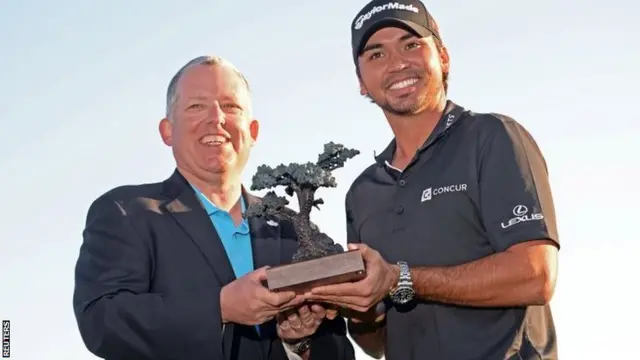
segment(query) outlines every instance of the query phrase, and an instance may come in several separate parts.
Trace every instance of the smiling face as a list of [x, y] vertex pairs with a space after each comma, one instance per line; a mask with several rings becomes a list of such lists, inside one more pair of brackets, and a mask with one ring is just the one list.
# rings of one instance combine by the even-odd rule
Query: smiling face
[[358, 60], [360, 79], [361, 94], [369, 97], [385, 111], [395, 115], [404, 116], [414, 115], [437, 106], [445, 92], [443, 75], [449, 71], [449, 59], [446, 49], [438, 44], [432, 36], [421, 38], [403, 29], [392, 27], [386, 27], [377, 31], [368, 39]]
[[203, 179], [211, 179], [223, 173], [238, 175], [242, 172], [249, 156], [250, 150], [257, 138], [259, 128], [258, 121], [251, 118], [251, 104], [248, 86], [234, 69], [224, 64], [216, 65], [195, 65], [186, 69], [177, 83], [175, 100], [169, 111], [169, 117], [162, 120], [160, 124], [160, 133], [165, 144], [172, 147], [178, 169]]

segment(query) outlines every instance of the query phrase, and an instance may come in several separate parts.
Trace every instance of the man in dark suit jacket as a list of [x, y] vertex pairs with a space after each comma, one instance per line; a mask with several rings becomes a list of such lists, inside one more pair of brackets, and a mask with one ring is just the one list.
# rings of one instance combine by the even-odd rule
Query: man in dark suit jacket
[[[199, 57], [187, 63], [170, 82], [167, 97], [167, 116], [160, 122], [160, 132], [164, 142], [172, 147], [177, 168], [170, 178], [160, 183], [117, 187], [102, 195], [90, 205], [75, 274], [74, 309], [81, 335], [86, 346], [96, 356], [107, 359], [254, 360], [354, 359], [354, 350], [346, 334], [344, 320], [319, 306], [306, 304], [303, 297], [290, 292], [272, 293], [262, 285], [266, 267], [289, 263], [297, 247], [297, 239], [292, 224], [283, 218], [243, 219], [243, 211], [250, 205], [261, 200], [247, 192], [241, 185], [240, 178], [258, 131], [257, 121], [251, 118], [249, 86], [245, 78], [229, 63], [217, 57]], [[289, 317], [275, 316], [288, 309], [294, 311]]]

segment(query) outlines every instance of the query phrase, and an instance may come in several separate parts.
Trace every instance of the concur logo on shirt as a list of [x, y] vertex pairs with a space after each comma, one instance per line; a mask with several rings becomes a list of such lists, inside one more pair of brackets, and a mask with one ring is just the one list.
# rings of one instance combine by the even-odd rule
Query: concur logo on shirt
[[396, 2], [390, 2], [383, 5], [373, 7], [370, 11], [358, 17], [355, 22], [354, 29], [358, 30], [358, 29], [362, 28], [363, 24], [368, 20], [374, 15], [380, 12], [388, 10], [398, 10], [411, 11], [415, 13], [419, 13], [419, 9], [412, 5], [407, 5]]
[[457, 192], [467, 192], [467, 184], [453, 184], [449, 185], [440, 187], [429, 187], [424, 190], [421, 196], [421, 203], [432, 199], [433, 196], [450, 193]]

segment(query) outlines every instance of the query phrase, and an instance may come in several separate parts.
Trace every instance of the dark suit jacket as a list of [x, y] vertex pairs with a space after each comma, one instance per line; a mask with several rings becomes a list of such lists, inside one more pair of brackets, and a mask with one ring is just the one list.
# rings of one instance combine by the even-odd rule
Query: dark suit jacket
[[[104, 194], [93, 202], [88, 212], [81, 248], [75, 271], [74, 309], [81, 336], [87, 348], [95, 355], [110, 360], [140, 359], [221, 360], [287, 360], [286, 354], [276, 334], [274, 320], [261, 325], [261, 338], [252, 326], [229, 324], [222, 330], [220, 308], [220, 292], [222, 287], [236, 279], [222, 244], [210, 220], [191, 187], [179, 172], [175, 171], [169, 179], [161, 183], [118, 187]], [[290, 262], [297, 247], [297, 240], [291, 223], [279, 218], [249, 220], [255, 267], [272, 266]], [[344, 320], [339, 318], [333, 321], [325, 321], [312, 340], [311, 359], [354, 360], [354, 350], [346, 335]], [[246, 204], [261, 200], [245, 192]]]

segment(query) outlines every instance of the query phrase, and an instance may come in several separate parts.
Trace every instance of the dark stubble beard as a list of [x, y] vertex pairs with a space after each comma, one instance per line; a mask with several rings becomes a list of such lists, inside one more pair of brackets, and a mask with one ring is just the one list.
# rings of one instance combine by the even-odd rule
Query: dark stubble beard
[[428, 94], [425, 92], [417, 95], [416, 100], [412, 105], [408, 106], [394, 106], [389, 103], [385, 98], [383, 102], [374, 101], [382, 110], [388, 113], [398, 116], [410, 116], [415, 115], [425, 110], [428, 106]]
[[[416, 99], [414, 103], [408, 106], [395, 106], [391, 105], [387, 99], [385, 98], [380, 101], [373, 99], [370, 95], [366, 95], [372, 103], [374, 103], [380, 107], [384, 111], [391, 114], [398, 116], [410, 116], [418, 114], [428, 108], [430, 95], [428, 90], [425, 88], [421, 88], [416, 96]], [[426, 76], [422, 75], [418, 75], [423, 79], [426, 79]]]

